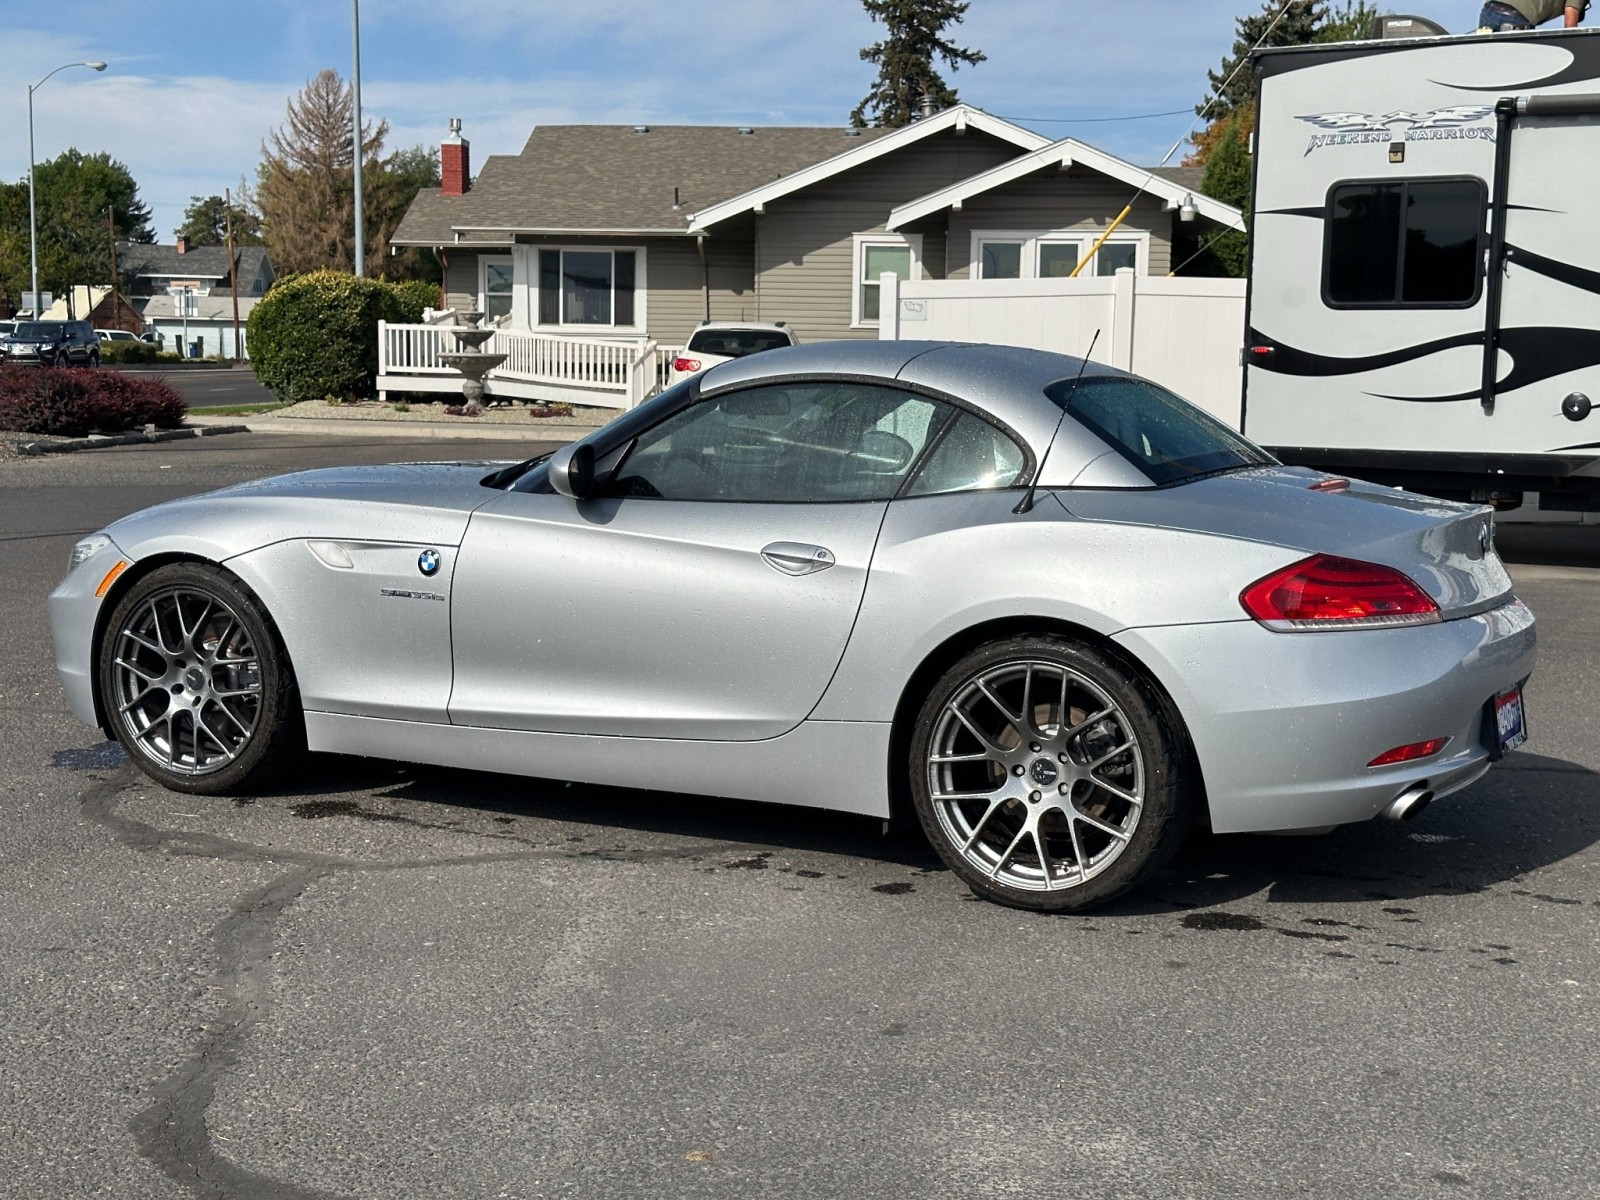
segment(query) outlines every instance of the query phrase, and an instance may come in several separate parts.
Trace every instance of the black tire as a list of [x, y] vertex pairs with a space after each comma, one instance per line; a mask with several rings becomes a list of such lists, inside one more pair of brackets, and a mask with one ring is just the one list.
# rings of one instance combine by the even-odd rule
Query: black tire
[[98, 350], [92, 350], [88, 356], [87, 365], [92, 369], [97, 369], [100, 365], [100, 356]]
[[1079, 911], [1099, 905], [1149, 879], [1181, 845], [1193, 819], [1200, 787], [1177, 716], [1152, 685], [1120, 657], [1059, 635], [1006, 638], [980, 647], [957, 662], [935, 684], [916, 718], [908, 762], [913, 802], [925, 834], [947, 866], [978, 895], [1007, 905], [1047, 912]]
[[305, 746], [304, 722], [293, 670], [278, 632], [257, 596], [235, 576], [213, 564], [182, 562], [159, 567], [134, 583], [115, 605], [100, 641], [97, 684], [103, 709], [116, 736], [136, 765], [167, 789], [196, 794], [230, 794], [259, 786], [299, 762]]

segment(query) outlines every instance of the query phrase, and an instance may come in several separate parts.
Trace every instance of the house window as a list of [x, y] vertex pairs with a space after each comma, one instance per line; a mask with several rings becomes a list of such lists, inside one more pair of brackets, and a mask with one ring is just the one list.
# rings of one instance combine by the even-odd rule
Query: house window
[[880, 317], [880, 276], [887, 271], [894, 274], [901, 280], [921, 278], [920, 250], [921, 242], [920, 236], [857, 235], [855, 239], [855, 279], [852, 324], [858, 326], [877, 325]]
[[980, 279], [1018, 279], [1022, 277], [1022, 266], [1024, 243], [1020, 241], [997, 241], [980, 241]]
[[493, 321], [511, 312], [513, 291], [513, 267], [511, 257], [485, 257], [480, 258], [480, 273], [479, 306], [487, 321]]
[[1486, 188], [1477, 178], [1449, 179], [1364, 181], [1335, 184], [1329, 192], [1325, 221], [1324, 300], [1331, 307], [1468, 307], [1477, 302], [1482, 280], [1480, 241], [1485, 224]]
[[[972, 276], [981, 279], [1069, 278], [1098, 240], [1099, 234], [1092, 231], [981, 231], [973, 233]], [[1141, 231], [1117, 231], [1111, 236], [1079, 274], [1113, 276], [1120, 268], [1130, 268], [1140, 274], [1148, 274], [1149, 233]]]
[[1040, 242], [1038, 246], [1038, 278], [1057, 278], [1070, 277], [1077, 266], [1080, 255], [1080, 245], [1075, 241], [1056, 241], [1052, 242]]
[[632, 249], [559, 248], [538, 250], [538, 324], [542, 326], [590, 326], [631, 328], [637, 325], [636, 297], [639, 251]]

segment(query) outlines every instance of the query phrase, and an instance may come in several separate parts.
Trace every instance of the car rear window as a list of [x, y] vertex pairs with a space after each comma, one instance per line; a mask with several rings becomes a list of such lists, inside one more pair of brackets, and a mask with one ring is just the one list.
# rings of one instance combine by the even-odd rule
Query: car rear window
[[1062, 380], [1045, 389], [1052, 400], [1065, 405], [1069, 414], [1115, 449], [1158, 486], [1231, 469], [1272, 464], [1277, 460], [1203, 411], [1167, 390], [1140, 379], [1101, 376], [1077, 380]]
[[687, 347], [688, 351], [736, 358], [791, 345], [792, 341], [786, 332], [771, 330], [699, 330], [693, 334]]

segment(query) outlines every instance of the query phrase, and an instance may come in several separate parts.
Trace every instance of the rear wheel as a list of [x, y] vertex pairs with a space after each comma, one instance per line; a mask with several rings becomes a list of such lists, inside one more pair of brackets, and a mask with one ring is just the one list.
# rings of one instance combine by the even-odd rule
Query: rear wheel
[[293, 672], [276, 629], [256, 596], [230, 573], [210, 564], [178, 563], [156, 569], [136, 583], [116, 605], [102, 637], [99, 669], [100, 697], [118, 739], [140, 768], [167, 788], [192, 793], [223, 794], [262, 782], [297, 759], [304, 744], [304, 729]]
[[911, 743], [912, 796], [924, 830], [945, 863], [978, 894], [1009, 905], [1045, 911], [1072, 911], [1102, 903], [1148, 878], [1178, 848], [1192, 819], [1194, 786], [1175, 719], [1148, 683], [1113, 657], [1084, 644], [1058, 637], [1026, 637], [994, 642], [970, 653], [941, 677], [921, 710]]

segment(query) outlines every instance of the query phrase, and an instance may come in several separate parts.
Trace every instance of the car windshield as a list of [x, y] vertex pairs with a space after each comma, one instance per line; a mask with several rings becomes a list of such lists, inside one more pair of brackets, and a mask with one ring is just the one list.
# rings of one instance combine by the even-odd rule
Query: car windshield
[[1129, 377], [1101, 376], [1075, 380], [1063, 380], [1045, 389], [1055, 403], [1064, 405], [1072, 416], [1114, 448], [1158, 486], [1227, 470], [1273, 464], [1277, 460], [1198, 408], [1152, 383]]
[[17, 324], [13, 336], [20, 339], [41, 340], [52, 340], [61, 336], [64, 330], [64, 325], [60, 322], [22, 322]]
[[700, 330], [693, 333], [686, 351], [736, 358], [791, 345], [791, 340], [785, 331], [746, 329], [742, 330]]

